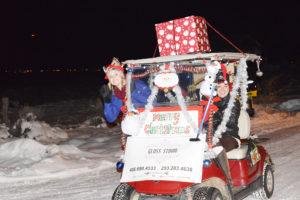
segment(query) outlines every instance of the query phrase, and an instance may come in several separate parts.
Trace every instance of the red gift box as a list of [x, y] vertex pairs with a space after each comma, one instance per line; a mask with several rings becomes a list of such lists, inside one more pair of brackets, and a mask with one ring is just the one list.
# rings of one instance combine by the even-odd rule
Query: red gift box
[[183, 18], [177, 19], [166, 22], [160, 23], [155, 25], [160, 56], [179, 55], [189, 53], [202, 52], [210, 52], [211, 50], [209, 43], [208, 38], [206, 23], [205, 19], [201, 17], [195, 16], [190, 16]]

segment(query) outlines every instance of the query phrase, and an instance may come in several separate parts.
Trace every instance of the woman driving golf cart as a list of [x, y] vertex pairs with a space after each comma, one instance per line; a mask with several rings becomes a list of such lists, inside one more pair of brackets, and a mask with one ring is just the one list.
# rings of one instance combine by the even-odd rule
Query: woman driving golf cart
[[[236, 99], [235, 98], [233, 109], [232, 107], [231, 114], [229, 120], [226, 125], [226, 131], [222, 133], [222, 136], [216, 146], [223, 146], [226, 152], [232, 151], [231, 150], [239, 147], [240, 139], [238, 134], [239, 130], [238, 125], [238, 121], [240, 113], [241, 107], [240, 102]], [[221, 74], [220, 72], [218, 73], [216, 78], [217, 82], [216, 91], [217, 91], [217, 95], [221, 100], [214, 104], [218, 107], [218, 111], [213, 115], [213, 129], [216, 130], [219, 125], [220, 125], [224, 115], [229, 102], [230, 96], [231, 84], [229, 81], [229, 77], [227, 73], [226, 72], [226, 68], [223, 68]]]

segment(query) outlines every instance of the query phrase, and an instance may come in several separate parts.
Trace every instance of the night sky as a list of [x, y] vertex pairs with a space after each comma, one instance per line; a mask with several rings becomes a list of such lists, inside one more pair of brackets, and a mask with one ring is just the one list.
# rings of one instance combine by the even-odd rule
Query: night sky
[[[299, 33], [298, 29], [300, 18], [299, 5], [283, 2], [260, 3], [253, 1], [241, 1], [237, 4], [227, 2], [219, 3], [215, 1], [211, 3], [204, 3], [205, 1], [138, 1], [63, 1], [48, 1], [44, 0], [36, 1], [23, 1], [1, 1], [0, 10], [1, 29], [0, 42], [0, 66], [19, 67], [27, 65], [34, 67], [45, 65], [53, 66], [76, 65], [99, 66], [107, 65], [113, 57], [117, 57], [121, 60], [145, 58], [152, 57], [157, 43], [154, 24], [192, 15], [202, 16], [213, 26], [241, 49], [247, 52], [260, 52], [266, 62], [274, 63], [287, 62], [294, 60], [299, 63]], [[223, 51], [236, 51], [208, 27], [210, 43], [214, 52]]]

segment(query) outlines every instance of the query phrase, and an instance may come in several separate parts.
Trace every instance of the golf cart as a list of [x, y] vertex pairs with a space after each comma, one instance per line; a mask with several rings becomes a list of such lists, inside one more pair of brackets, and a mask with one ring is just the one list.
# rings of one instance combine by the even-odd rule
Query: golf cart
[[[271, 197], [274, 189], [273, 163], [266, 149], [262, 146], [255, 144], [250, 134], [250, 119], [246, 111], [247, 105], [247, 62], [253, 62], [261, 58], [257, 55], [236, 53], [198, 53], [136, 60], [128, 60], [122, 63], [127, 65], [127, 100], [126, 104], [127, 112], [122, 123], [122, 130], [127, 137], [124, 159], [124, 165], [119, 186], [115, 190], [112, 200], [148, 200], [152, 199], [187, 200], [214, 199], [242, 199], [250, 195], [262, 199], [267, 199]], [[217, 61], [226, 65], [227, 71], [231, 71], [230, 80], [233, 84], [231, 96], [240, 99], [242, 107], [238, 124], [239, 128], [239, 135], [242, 140], [240, 147], [227, 153], [230, 171], [233, 184], [228, 181], [212, 147], [217, 143], [222, 132], [218, 129], [213, 133], [203, 129], [203, 120], [208, 113], [200, 103], [201, 97], [201, 85], [205, 84], [205, 77], [209, 74], [208, 65], [213, 61]], [[135, 80], [140, 80], [147, 84], [151, 91], [147, 104], [131, 103], [130, 83]], [[215, 86], [211, 90], [212, 94]]]

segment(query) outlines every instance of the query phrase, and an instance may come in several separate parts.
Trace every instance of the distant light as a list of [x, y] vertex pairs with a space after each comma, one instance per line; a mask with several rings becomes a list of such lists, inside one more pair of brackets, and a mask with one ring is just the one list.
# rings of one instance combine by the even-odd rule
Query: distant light
[[36, 37], [36, 34], [31, 34], [31, 37]]

